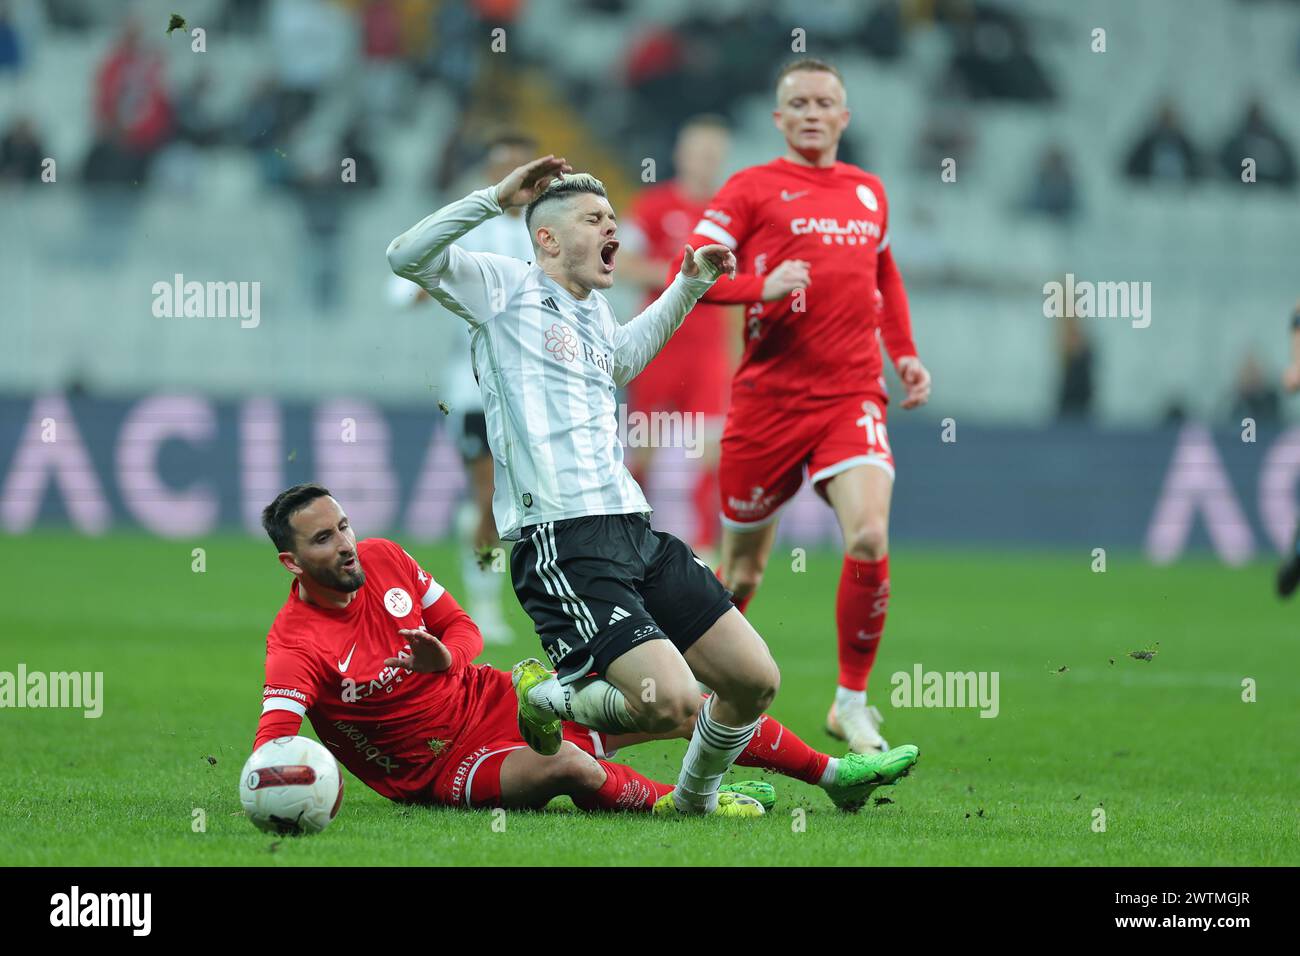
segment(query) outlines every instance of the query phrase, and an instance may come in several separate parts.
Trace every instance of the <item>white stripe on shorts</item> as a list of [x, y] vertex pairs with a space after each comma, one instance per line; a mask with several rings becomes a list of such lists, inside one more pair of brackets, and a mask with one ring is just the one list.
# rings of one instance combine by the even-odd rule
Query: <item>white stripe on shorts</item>
[[591, 637], [594, 638], [598, 629], [593, 616], [585, 602], [577, 596], [562, 571], [558, 566], [558, 549], [554, 533], [553, 522], [546, 522], [546, 534], [549, 539], [552, 558], [552, 566], [554, 573], [562, 587], [576, 603], [591, 629]]
[[550, 522], [537, 525], [531, 537], [537, 553], [535, 568], [548, 593], [559, 601], [565, 613], [573, 620], [580, 635], [589, 642], [597, 635], [594, 620], [585, 604], [578, 599], [556, 565], [556, 554]]

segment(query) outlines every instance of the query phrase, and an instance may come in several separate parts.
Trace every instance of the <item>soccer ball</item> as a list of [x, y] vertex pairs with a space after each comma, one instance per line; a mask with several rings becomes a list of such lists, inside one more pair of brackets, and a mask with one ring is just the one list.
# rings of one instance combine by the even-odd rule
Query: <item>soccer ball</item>
[[339, 811], [343, 796], [343, 779], [336, 760], [326, 748], [316, 741], [302, 736], [286, 736], [270, 740], [253, 752], [244, 765], [240, 781], [240, 799], [246, 814], [259, 829], [280, 834], [312, 834], [324, 830]]

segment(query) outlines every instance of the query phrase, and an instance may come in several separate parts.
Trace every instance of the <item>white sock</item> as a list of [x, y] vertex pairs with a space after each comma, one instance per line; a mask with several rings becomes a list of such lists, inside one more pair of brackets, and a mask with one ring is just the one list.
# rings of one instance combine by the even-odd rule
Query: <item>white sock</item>
[[628, 709], [625, 696], [613, 685], [601, 679], [581, 680], [563, 687], [556, 678], [534, 687], [530, 694], [530, 700], [535, 704], [547, 706], [563, 719], [573, 721], [605, 733], [634, 733], [637, 729]]
[[828, 787], [834, 783], [837, 776], [839, 758], [831, 757], [817, 784], [822, 787]]
[[866, 697], [865, 690], [852, 690], [841, 686], [837, 686], [835, 697], [835, 705], [837, 713], [855, 707], [866, 707]]
[[685, 756], [673, 796], [675, 806], [684, 812], [705, 813], [712, 812], [717, 806], [719, 789], [724, 774], [746, 747], [758, 725], [758, 719], [741, 728], [727, 726], [717, 722], [712, 716], [712, 706], [716, 695], [711, 695], [705, 701], [699, 712], [693, 734]]
[[594, 678], [577, 681], [563, 688], [566, 712], [573, 715], [569, 719], [604, 733], [634, 733], [639, 731], [629, 710], [626, 697], [617, 687], [602, 679]]

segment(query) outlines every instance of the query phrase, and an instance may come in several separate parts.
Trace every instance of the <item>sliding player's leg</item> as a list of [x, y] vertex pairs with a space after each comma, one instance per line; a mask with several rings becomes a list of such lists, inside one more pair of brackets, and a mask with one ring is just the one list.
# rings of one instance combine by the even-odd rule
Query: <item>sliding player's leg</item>
[[[511, 749], [489, 748], [490, 753], [471, 767], [465, 791], [465, 805], [472, 807], [495, 807], [540, 809], [557, 796], [569, 796], [580, 810], [592, 811], [652, 812], [657, 802], [672, 792], [672, 785], [653, 780], [626, 765], [607, 759], [600, 738], [570, 724], [560, 750], [552, 756], [539, 755], [515, 739]], [[728, 799], [734, 800], [736, 794], [747, 794], [768, 808], [775, 803], [775, 790], [770, 784], [760, 781], [741, 781], [728, 786]]]
[[467, 711], [475, 716], [458, 734], [456, 749], [440, 756], [441, 766], [431, 785], [430, 796], [434, 803], [464, 808], [487, 807], [540, 808], [556, 796], [568, 795], [582, 808], [650, 810], [656, 800], [671, 790], [671, 786], [654, 782], [630, 769], [608, 761], [615, 751], [603, 734], [572, 723], [563, 723], [557, 752], [547, 757], [537, 754], [527, 746], [516, 724], [517, 703], [510, 673], [486, 667], [478, 669]]
[[828, 730], [847, 741], [856, 752], [880, 752], [889, 748], [879, 732], [879, 711], [868, 704], [866, 690], [885, 624], [890, 594], [888, 536], [894, 467], [883, 420], [884, 398], [874, 401], [854, 400], [839, 413], [839, 420], [816, 451], [810, 467], [812, 481], [834, 510], [843, 536], [844, 552], [836, 604], [839, 676], [834, 702], [828, 715]]
[[[839, 758], [817, 751], [794, 732], [770, 715], [765, 715], [743, 751], [735, 760], [735, 766], [753, 767], [780, 774], [821, 788], [840, 809], [854, 813], [863, 806], [877, 787], [892, 785], [909, 773], [919, 759], [919, 749], [912, 745], [902, 745], [882, 754], [859, 754], [850, 752]], [[653, 740], [680, 738], [690, 740], [694, 730], [694, 720], [676, 730], [660, 734], [601, 735], [601, 741], [610, 753]], [[753, 788], [754, 782], [746, 782], [742, 787]]]
[[556, 755], [542, 756], [525, 747], [509, 752], [501, 763], [498, 783], [500, 806], [511, 807], [540, 808], [556, 796], [569, 796], [580, 809], [649, 812], [657, 800], [672, 790], [671, 785], [657, 782], [624, 765], [601, 759], [583, 750], [572, 741], [566, 740]]
[[877, 787], [892, 785], [909, 773], [919, 757], [919, 749], [912, 745], [903, 745], [883, 753], [861, 754], [850, 752], [838, 758], [817, 751], [769, 714], [762, 718], [758, 729], [736, 761], [737, 766], [754, 767], [775, 772], [820, 787], [840, 809], [855, 812], [862, 807]]

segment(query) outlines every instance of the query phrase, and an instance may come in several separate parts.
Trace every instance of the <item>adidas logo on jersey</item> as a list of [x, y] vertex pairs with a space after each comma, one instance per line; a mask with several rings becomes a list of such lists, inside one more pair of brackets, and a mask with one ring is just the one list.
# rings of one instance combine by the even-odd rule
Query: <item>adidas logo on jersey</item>
[[630, 616], [629, 612], [618, 606], [615, 606], [608, 622], [607, 626], [611, 626], [629, 617]]
[[557, 313], [559, 313], [558, 305], [552, 297], [548, 296], [541, 301], [541, 305]]

